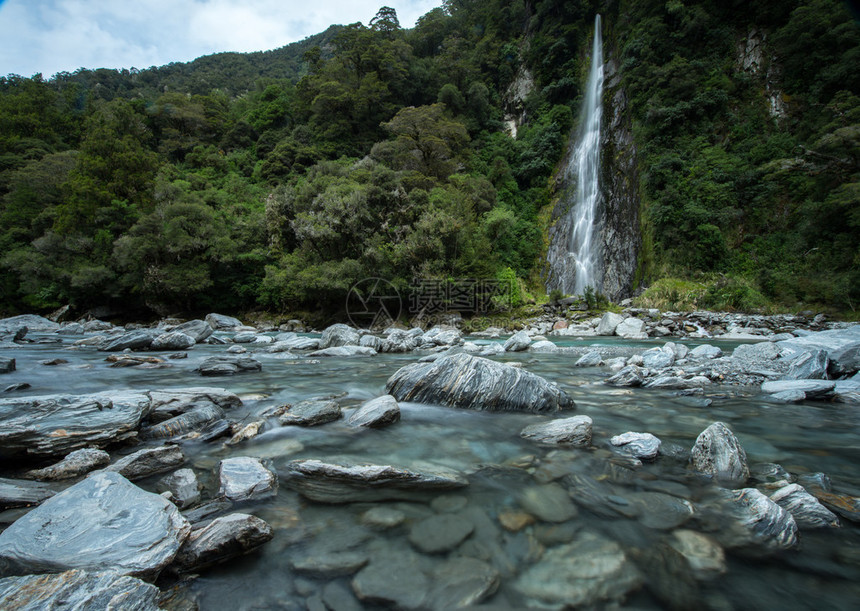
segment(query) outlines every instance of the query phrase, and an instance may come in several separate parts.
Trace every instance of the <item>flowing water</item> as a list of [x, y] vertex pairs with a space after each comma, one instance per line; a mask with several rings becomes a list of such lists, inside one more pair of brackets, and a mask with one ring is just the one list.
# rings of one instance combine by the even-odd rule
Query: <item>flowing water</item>
[[[819, 403], [779, 406], [762, 400], [756, 390], [713, 386], [705, 391], [712, 404], [664, 391], [604, 386], [605, 368], [572, 368], [573, 355], [521, 353], [499, 356], [559, 384], [577, 403], [576, 413], [589, 415], [594, 421], [593, 448], [559, 449], [537, 445], [518, 436], [523, 427], [549, 418], [530, 414], [473, 412], [430, 405], [402, 403], [402, 421], [381, 430], [355, 430], [343, 420], [313, 428], [272, 426], [257, 438], [227, 449], [221, 442], [183, 441], [182, 448], [204, 487], [204, 499], [217, 496], [217, 463], [226, 457], [247, 455], [267, 459], [277, 472], [291, 459], [334, 458], [403, 466], [438, 465], [465, 472], [470, 486], [451, 493], [402, 502], [326, 505], [305, 501], [283, 481], [275, 498], [233, 507], [268, 520], [276, 537], [255, 553], [210, 570], [180, 587], [178, 597], [194, 600], [201, 609], [301, 609], [340, 596], [350, 602], [351, 575], [300, 574], [293, 566], [297, 558], [329, 552], [353, 551], [373, 557], [409, 554], [418, 564], [395, 571], [390, 578], [412, 588], [426, 588], [421, 606], [449, 608], [449, 600], [434, 586], [433, 577], [457, 556], [476, 558], [500, 572], [500, 586], [484, 603], [495, 609], [522, 609], [534, 604], [521, 593], [534, 568], [575, 539], [594, 536], [619, 546], [641, 577], [620, 608], [797, 609], [853, 609], [860, 600], [860, 527], [845, 520], [841, 529], [801, 530], [799, 549], [761, 556], [727, 548], [725, 573], [703, 580], [667, 549], [678, 529], [706, 533], [714, 540], [724, 541], [731, 526], [712, 484], [694, 475], [682, 460], [666, 458], [636, 466], [609, 448], [608, 438], [627, 431], [651, 432], [669, 449], [674, 444], [689, 449], [700, 432], [716, 419], [728, 424], [747, 451], [749, 463], [776, 462], [792, 473], [827, 472], [838, 492], [860, 493], [860, 412], [856, 407]], [[113, 389], [154, 389], [185, 386], [222, 386], [243, 396], [243, 406], [227, 412], [232, 420], [249, 421], [269, 407], [314, 397], [337, 395], [345, 412], [384, 392], [385, 382], [398, 368], [419, 358], [413, 354], [311, 360], [258, 353], [263, 372], [223, 378], [202, 378], [192, 371], [206, 356], [223, 353], [224, 346], [197, 345], [186, 360], [166, 361], [170, 368], [109, 368], [104, 354], [90, 349], [67, 350], [58, 345], [33, 345], [5, 352], [17, 359], [17, 372], [3, 376], [4, 383], [29, 382], [27, 394], [90, 393]], [[418, 554], [409, 540], [410, 530], [425, 517], [448, 511], [475, 525], [473, 533], [449, 553]], [[571, 491], [576, 511], [559, 523], [540, 519], [512, 531], [503, 527], [499, 517], [541, 513], [540, 504], [556, 502], [542, 494], [558, 487]], [[376, 505], [399, 510], [406, 520], [389, 530], [373, 530], [362, 522], [362, 515]], [[587, 482], [622, 513], [595, 508], [571, 482]], [[58, 356], [69, 363], [53, 366], [39, 364]], [[138, 483], [154, 491], [158, 476]], [[629, 342], [604, 340], [604, 344], [627, 349]], [[431, 577], [409, 582], [412, 569]], [[567, 341], [566, 345], [585, 346], [592, 342]], [[551, 580], [539, 587], [555, 588]], [[639, 347], [660, 343], [636, 342]]]
[[600, 244], [601, 224], [600, 213], [601, 195], [599, 182], [600, 162], [600, 144], [603, 84], [604, 76], [601, 27], [601, 18], [599, 14], [595, 17], [594, 35], [590, 68], [574, 151], [566, 171], [566, 182], [576, 185], [572, 196], [572, 205], [558, 225], [553, 241], [549, 258], [551, 267], [550, 288], [560, 289], [564, 294], [582, 295], [589, 286], [600, 292], [603, 288], [602, 249]]

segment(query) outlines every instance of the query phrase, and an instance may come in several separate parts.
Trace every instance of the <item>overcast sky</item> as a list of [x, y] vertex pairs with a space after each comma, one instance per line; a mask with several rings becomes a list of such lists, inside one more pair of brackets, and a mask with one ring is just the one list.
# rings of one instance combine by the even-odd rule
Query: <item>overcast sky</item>
[[73, 71], [79, 68], [146, 68], [176, 61], [189, 61], [203, 55], [225, 51], [256, 51], [273, 49], [323, 31], [331, 24], [368, 23], [382, 5], [395, 7], [402, 27], [412, 27], [419, 16], [442, 4], [441, 0], [184, 0], [0, 0], [0, 75], [17, 74], [28, 77], [40, 72], [46, 79], [61, 71]]

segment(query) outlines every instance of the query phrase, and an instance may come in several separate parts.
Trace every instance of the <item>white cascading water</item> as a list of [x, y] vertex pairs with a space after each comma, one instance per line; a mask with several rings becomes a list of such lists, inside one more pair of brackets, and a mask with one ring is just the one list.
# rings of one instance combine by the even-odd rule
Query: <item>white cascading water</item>
[[590, 68], [573, 157], [567, 169], [569, 181], [573, 181], [575, 185], [574, 203], [562, 225], [567, 236], [559, 236], [567, 242], [558, 245], [566, 251], [552, 260], [555, 287], [560, 288], [565, 294], [582, 295], [588, 285], [601, 292], [603, 283], [602, 250], [600, 243], [601, 224], [599, 214], [601, 193], [599, 187], [600, 155], [600, 140], [603, 82], [604, 78], [601, 27], [601, 18], [599, 14], [595, 16], [595, 29]]

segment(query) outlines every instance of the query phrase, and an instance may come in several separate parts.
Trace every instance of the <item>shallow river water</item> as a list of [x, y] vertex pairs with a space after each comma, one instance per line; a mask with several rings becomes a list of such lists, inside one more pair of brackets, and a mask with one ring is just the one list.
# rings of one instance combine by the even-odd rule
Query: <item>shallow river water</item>
[[[177, 588], [177, 600], [195, 601], [201, 609], [276, 609], [331, 608], [353, 609], [352, 582], [356, 569], [311, 573], [297, 568], [305, 558], [348, 551], [374, 559], [395, 558], [389, 576], [407, 591], [400, 604], [426, 608], [449, 608], [474, 591], [482, 608], [519, 609], [575, 601], [582, 584], [553, 583], [553, 573], [564, 574], [565, 555], [574, 550], [581, 556], [602, 545], [618, 544], [635, 575], [609, 580], [603, 597], [617, 602], [584, 603], [587, 608], [675, 609], [860, 609], [860, 527], [843, 519], [841, 529], [800, 530], [800, 546], [794, 550], [765, 554], [729, 545], [731, 525], [714, 485], [690, 472], [683, 458], [664, 457], [638, 466], [611, 449], [608, 438], [628, 431], [649, 432], [662, 439], [664, 448], [690, 449], [699, 433], [715, 420], [725, 422], [739, 438], [754, 472], [756, 463], [778, 463], [791, 474], [826, 472], [838, 493], [860, 495], [860, 409], [856, 406], [807, 402], [793, 406], [765, 402], [756, 388], [710, 386], [704, 396], [714, 401], [706, 407], [701, 398], [676, 396], [672, 391], [616, 388], [603, 384], [607, 369], [574, 367], [572, 354], [503, 354], [498, 360], [520, 362], [524, 368], [557, 383], [577, 402], [576, 410], [562, 415], [587, 414], [595, 422], [591, 449], [560, 449], [539, 445], [518, 436], [523, 427], [551, 417], [526, 414], [474, 412], [430, 405], [401, 403], [402, 421], [382, 430], [353, 429], [343, 420], [313, 428], [272, 426], [256, 438], [228, 449], [222, 442], [183, 441], [183, 450], [204, 487], [204, 499], [217, 496], [217, 463], [228, 456], [261, 456], [278, 472], [288, 461], [302, 458], [335, 459], [410, 467], [434, 464], [466, 473], [470, 486], [447, 494], [379, 504], [402, 513], [405, 521], [389, 529], [371, 528], [363, 517], [374, 503], [327, 505], [306, 501], [282, 481], [276, 498], [233, 507], [266, 519], [275, 530], [275, 538], [255, 553], [206, 572]], [[221, 378], [202, 378], [192, 370], [207, 356], [224, 353], [225, 346], [196, 345], [184, 360], [167, 360], [168, 368], [110, 368], [103, 353], [89, 348], [70, 350], [71, 337], [62, 345], [32, 345], [4, 353], [17, 359], [17, 372], [3, 376], [4, 385], [25, 381], [33, 387], [19, 394], [84, 394], [113, 389], [153, 389], [194, 386], [221, 386], [242, 396], [244, 406], [227, 412], [232, 421], [250, 421], [269, 407], [334, 394], [347, 415], [364, 401], [384, 394], [385, 381], [400, 367], [418, 360], [419, 354], [309, 359], [254, 353], [263, 366], [262, 372]], [[475, 527], [452, 551], [424, 555], [410, 541], [410, 531], [429, 516], [449, 513]], [[725, 548], [725, 571], [693, 571], [670, 547], [678, 530], [702, 532]], [[464, 574], [472, 565], [455, 562], [462, 557], [476, 559], [499, 574], [497, 589], [476, 586], [482, 577]], [[542, 504], [553, 509], [560, 489], [573, 504], [561, 502], [564, 521], [540, 517]], [[590, 485], [609, 507], [605, 511], [586, 499]], [[51, 367], [39, 363], [58, 357], [70, 362]], [[159, 476], [137, 483], [153, 491]], [[662, 345], [657, 341], [632, 344], [639, 347]], [[587, 345], [595, 342], [567, 342], [562, 345]], [[547, 596], [527, 595], [538, 589]]]

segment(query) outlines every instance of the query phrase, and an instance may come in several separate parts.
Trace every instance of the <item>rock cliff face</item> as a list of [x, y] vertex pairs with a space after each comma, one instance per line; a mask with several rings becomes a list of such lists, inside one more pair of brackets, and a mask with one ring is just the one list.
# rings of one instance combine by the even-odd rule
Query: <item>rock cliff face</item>
[[[633, 291], [641, 243], [637, 153], [633, 137], [626, 93], [621, 84], [621, 75], [612, 57], [604, 63], [603, 115], [604, 119], [601, 131], [600, 205], [595, 221], [602, 265], [602, 279], [598, 280], [594, 288], [614, 301], [629, 297]], [[572, 199], [575, 188], [573, 173], [564, 170], [560, 174], [556, 186], [558, 201], [552, 213], [547, 266], [545, 272], [548, 290], [564, 285], [558, 277], [562, 266], [556, 264], [567, 254], [573, 223], [570, 216], [574, 205]], [[565, 167], [573, 162], [575, 131], [571, 135], [571, 143], [564, 163]]]

